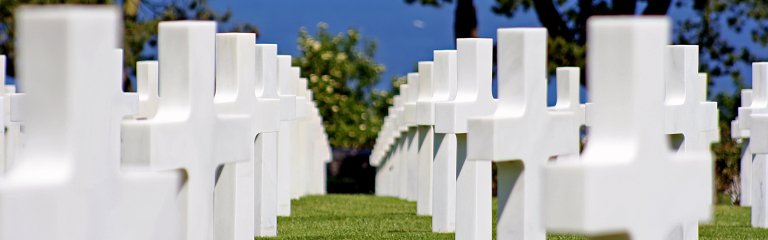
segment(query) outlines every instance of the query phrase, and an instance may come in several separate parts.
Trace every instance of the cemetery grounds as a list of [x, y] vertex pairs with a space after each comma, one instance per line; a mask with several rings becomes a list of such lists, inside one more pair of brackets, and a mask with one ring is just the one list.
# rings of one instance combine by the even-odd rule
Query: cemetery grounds
[[[416, 215], [416, 203], [389, 197], [379, 197], [371, 195], [344, 195], [332, 194], [325, 196], [308, 196], [292, 202], [293, 210], [291, 217], [279, 217], [278, 222], [278, 238], [256, 238], [260, 239], [362, 239], [366, 240], [383, 239], [455, 239], [453, 234], [431, 233], [431, 217]], [[700, 240], [743, 239], [768, 239], [768, 229], [751, 228], [750, 223], [750, 208], [734, 206], [716, 205], [714, 219], [711, 223], [700, 225]], [[575, 240], [588, 239], [581, 236], [550, 234], [547, 239], [564, 240]], [[493, 202], [494, 216], [494, 231], [495, 233], [496, 201], [495, 197]]]

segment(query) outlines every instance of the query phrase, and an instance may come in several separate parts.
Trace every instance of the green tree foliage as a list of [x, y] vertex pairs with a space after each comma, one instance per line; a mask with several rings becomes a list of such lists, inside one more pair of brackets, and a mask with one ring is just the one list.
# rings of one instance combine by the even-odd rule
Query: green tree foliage
[[[157, 35], [157, 25], [159, 21], [172, 20], [186, 20], [191, 19], [216, 21], [222, 24], [228, 24], [232, 13], [228, 11], [221, 13], [216, 11], [207, 5], [207, 0], [175, 0], [171, 1], [161, 0], [37, 0], [0, 0], [0, 54], [5, 54], [8, 58], [7, 74], [15, 76], [15, 64], [14, 37], [15, 33], [14, 16], [15, 9], [21, 5], [58, 4], [121, 4], [125, 27], [123, 35], [124, 63], [124, 90], [133, 92], [133, 87], [130, 83], [129, 76], [134, 75], [136, 61], [152, 59], [156, 59], [155, 54], [145, 49], [156, 47]], [[227, 31], [259, 33], [255, 25], [248, 24], [232, 24], [232, 28]]]
[[320, 23], [315, 35], [311, 35], [306, 29], [302, 29], [299, 34], [298, 45], [302, 55], [294, 59], [294, 65], [300, 67], [303, 77], [308, 78], [308, 83], [323, 119], [323, 123], [330, 138], [331, 146], [338, 148], [368, 148], [372, 146], [381, 127], [386, 109], [391, 103], [392, 93], [376, 91], [373, 87], [378, 83], [381, 74], [384, 70], [384, 66], [374, 61], [374, 54], [376, 50], [376, 45], [374, 41], [362, 38], [358, 30], [352, 29], [336, 35], [329, 33], [326, 24]]

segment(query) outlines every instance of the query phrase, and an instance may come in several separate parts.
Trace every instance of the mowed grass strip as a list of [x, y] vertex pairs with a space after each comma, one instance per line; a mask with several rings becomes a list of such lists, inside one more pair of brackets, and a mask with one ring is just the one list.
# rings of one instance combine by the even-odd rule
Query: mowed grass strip
[[[329, 195], [325, 196], [311, 196], [293, 201], [292, 217], [279, 217], [278, 222], [279, 226], [278, 230], [279, 238], [258, 238], [262, 239], [362, 239], [366, 240], [385, 239], [454, 239], [454, 234], [440, 234], [431, 232], [431, 217], [416, 216], [416, 203], [388, 197], [378, 197], [370, 195]], [[731, 206], [716, 206], [715, 211], [715, 219], [711, 224], [700, 226], [700, 239], [768, 239], [768, 229], [761, 229], [751, 228], [750, 221], [750, 209]], [[588, 238], [578, 236], [550, 234], [547, 239], [566, 240], [579, 240]], [[496, 203], [494, 199], [494, 232], [495, 230]]]

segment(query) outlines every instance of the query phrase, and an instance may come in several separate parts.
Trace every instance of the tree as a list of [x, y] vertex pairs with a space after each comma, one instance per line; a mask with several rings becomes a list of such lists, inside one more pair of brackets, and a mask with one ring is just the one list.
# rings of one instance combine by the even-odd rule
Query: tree
[[[157, 26], [160, 21], [193, 19], [202, 20], [210, 20], [225, 24], [229, 22], [231, 15], [230, 11], [220, 13], [209, 7], [206, 0], [176, 0], [172, 1], [156, 0], [124, 0], [120, 1], [106, 0], [1, 0], [0, 5], [0, 54], [6, 54], [8, 61], [7, 74], [15, 77], [15, 61], [14, 38], [15, 32], [14, 15], [16, 7], [27, 4], [121, 4], [125, 27], [123, 37], [124, 61], [124, 90], [133, 92], [134, 88], [130, 81], [130, 76], [135, 75], [135, 67], [136, 61], [152, 59], [156, 59], [156, 53], [147, 49], [156, 48], [157, 42]], [[258, 33], [258, 29], [252, 24], [234, 24], [229, 31]]]
[[354, 29], [335, 35], [330, 34], [325, 23], [318, 24], [316, 35], [312, 35], [305, 29], [300, 29], [298, 45], [302, 55], [294, 59], [294, 65], [300, 67], [303, 77], [308, 78], [308, 85], [311, 90], [320, 113], [323, 118], [323, 124], [330, 137], [331, 146], [337, 148], [371, 148], [382, 124], [386, 108], [391, 102], [391, 93], [386, 93], [375, 90], [374, 87], [378, 82], [381, 74], [384, 70], [384, 66], [375, 62], [374, 57], [376, 46], [375, 41], [363, 39], [358, 31]]

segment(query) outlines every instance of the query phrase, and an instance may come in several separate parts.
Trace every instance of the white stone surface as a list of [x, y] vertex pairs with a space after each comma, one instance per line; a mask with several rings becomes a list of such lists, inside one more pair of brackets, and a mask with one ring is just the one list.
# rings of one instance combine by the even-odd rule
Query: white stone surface
[[493, 39], [457, 39], [457, 92], [453, 101], [437, 103], [435, 113], [436, 120], [435, 132], [445, 134], [440, 141], [448, 141], [446, 146], [452, 146], [451, 142], [456, 141], [454, 149], [446, 149], [444, 153], [437, 152], [436, 161], [447, 161], [441, 158], [456, 156], [457, 168], [456, 193], [456, 239], [491, 239], [492, 232], [491, 199], [491, 163], [486, 161], [467, 161], [467, 118], [492, 114], [496, 106], [496, 102], [491, 95]]
[[556, 104], [549, 111], [564, 112], [568, 112], [572, 113], [574, 118], [573, 123], [579, 128], [586, 125], [586, 104], [580, 104], [580, 95], [579, 90], [581, 85], [580, 80], [580, 69], [577, 67], [558, 67], [556, 70]]
[[[752, 194], [752, 168], [753, 154], [750, 147], [749, 137], [750, 135], [749, 129], [742, 128], [739, 124], [739, 120], [740, 116], [737, 116], [731, 123], [731, 134], [733, 139], [740, 141], [741, 147], [740, 170], [740, 206], [751, 206]], [[752, 89], [743, 89], [741, 92], [741, 107], [749, 107], [752, 102]]]
[[255, 189], [255, 236], [275, 236], [277, 232], [277, 191], [278, 132], [280, 124], [280, 101], [278, 97], [277, 56], [277, 44], [256, 44], [256, 64], [255, 93], [256, 97], [253, 116], [257, 122], [254, 126], [258, 134], [254, 143]]
[[419, 84], [419, 73], [409, 73], [407, 76], [407, 94], [403, 95], [405, 97], [404, 104], [405, 127], [407, 128], [407, 134], [405, 137], [406, 144], [405, 167], [407, 173], [406, 190], [406, 199], [410, 201], [417, 201], [418, 195], [418, 151], [418, 131], [416, 122], [417, 116], [417, 103]]
[[[711, 201], [706, 194], [710, 192], [708, 185], [712, 180], [711, 154], [707, 151], [685, 151], [674, 153], [669, 149], [665, 139], [664, 98], [664, 70], [666, 46], [671, 29], [669, 19], [661, 17], [594, 17], [588, 21], [588, 46], [590, 50], [587, 60], [590, 96], [593, 101], [594, 118], [590, 141], [580, 162], [554, 163], [544, 167], [544, 185], [545, 223], [548, 230], [585, 234], [593, 237], [612, 236], [617, 239], [666, 239], [674, 227], [683, 222], [707, 220], [711, 214]], [[562, 201], [571, 198], [575, 201]]]
[[0, 239], [94, 239], [180, 239], [182, 235], [179, 216], [179, 206], [175, 198], [182, 180], [182, 175], [179, 171], [148, 172], [120, 162], [120, 122], [123, 117], [137, 111], [138, 100], [137, 95], [122, 93], [122, 51], [116, 50], [120, 37], [120, 16], [117, 7], [37, 7], [21, 7], [16, 14], [17, 40], [18, 71], [18, 84], [25, 93], [14, 96], [13, 119], [24, 123], [27, 145], [21, 149], [18, 160], [5, 177], [0, 179]]
[[249, 161], [253, 141], [247, 115], [241, 114], [216, 114], [214, 102], [234, 98], [234, 93], [223, 93], [214, 95], [216, 38], [215, 40], [216, 22], [194, 21], [177, 21], [175, 22], [160, 22], [159, 27], [159, 40], [160, 98], [157, 114], [152, 118], [145, 120], [131, 120], [123, 122], [123, 159], [133, 164], [146, 165], [155, 170], [184, 170], [186, 181], [176, 196], [176, 201], [184, 207], [182, 216], [186, 239], [213, 239], [214, 235], [213, 211], [214, 207], [214, 191], [215, 181], [222, 164]]
[[278, 211], [277, 209], [278, 216], [290, 216], [291, 212], [291, 200], [292, 192], [291, 188], [292, 170], [292, 165], [294, 152], [291, 146], [294, 146], [296, 107], [295, 85], [293, 81], [291, 66], [291, 56], [279, 55], [278, 58], [278, 95], [280, 102], [281, 115], [278, 136], [278, 157], [277, 164], [278, 172], [277, 191]]
[[[455, 134], [451, 133], [442, 133], [434, 132], [433, 178], [432, 215], [432, 232], [455, 232], [456, 204], [456, 169], [457, 165], [456, 158], [456, 141]], [[433, 75], [434, 90], [433, 99], [436, 102], [445, 102], [453, 100], [456, 94], [457, 76], [456, 50], [439, 50], [434, 52]], [[435, 124], [434, 114], [427, 113], [427, 122], [433, 125]], [[430, 108], [432, 104], [428, 103], [424, 105]]]
[[139, 61], [136, 65], [136, 78], [138, 87], [137, 91], [139, 99], [139, 111], [136, 117], [147, 118], [152, 118], [156, 114], [159, 100], [158, 83], [158, 61]]
[[434, 126], [434, 111], [433, 90], [433, 62], [419, 62], [418, 66], [419, 74], [418, 84], [419, 84], [418, 95], [416, 101], [416, 106], [417, 146], [417, 176], [418, 182], [417, 187], [417, 215], [426, 216], [432, 215], [432, 186], [433, 165]]
[[255, 45], [255, 35], [244, 33], [225, 33], [217, 35], [216, 72], [216, 94], [232, 96], [232, 98], [218, 98], [216, 104], [217, 113], [221, 115], [245, 113], [248, 117], [251, 142], [249, 160], [245, 162], [225, 164], [219, 175], [215, 193], [215, 215], [216, 239], [248, 239], [254, 236], [273, 236], [277, 235], [276, 222], [276, 136], [279, 124], [279, 99], [277, 99], [276, 78], [276, 45]]
[[753, 227], [764, 228], [768, 228], [768, 199], [764, 194], [768, 188], [768, 164], [766, 164], [766, 154], [768, 154], [768, 128], [765, 127], [768, 122], [768, 94], [768, 63], [761, 62], [752, 64], [752, 100], [749, 107], [740, 107], [738, 115], [739, 125], [740, 129], [748, 129], [750, 136], [749, 147], [753, 154], [752, 167], [752, 195], [751, 222]]
[[497, 162], [498, 192], [498, 208], [497, 239], [546, 239], [546, 233], [541, 218], [541, 209], [549, 207], [541, 204], [541, 168], [549, 162], [550, 157], [564, 155], [575, 155], [579, 153], [579, 127], [572, 111], [549, 111], [546, 103], [547, 67], [547, 33], [545, 28], [511, 28], [498, 30], [498, 69], [499, 103], [494, 114], [489, 116], [469, 119], [468, 126], [468, 161]]
[[[5, 88], [0, 89], [0, 90], [0, 105], [3, 109], [0, 112], [0, 124], [3, 124], [0, 127], [0, 137], [0, 156], [0, 176], [3, 176], [8, 168], [10, 167], [8, 162], [6, 162], [6, 142], [7, 134], [5, 129], [6, 127], [7, 116], [9, 112], [6, 102], [11, 102], [6, 100], [5, 95]], [[6, 55], [0, 55], [0, 81], [4, 86], [6, 74]]]
[[407, 199], [407, 182], [409, 181], [407, 171], [407, 139], [408, 129], [405, 123], [405, 113], [404, 102], [408, 94], [408, 84], [404, 84], [400, 86], [401, 96], [394, 99], [394, 105], [397, 113], [396, 117], [397, 125], [397, 138], [395, 158], [395, 168], [398, 175], [393, 177], [398, 185], [394, 187], [398, 192], [397, 196], [401, 199]]
[[[667, 47], [668, 62], [665, 66], [666, 89], [665, 104], [665, 133], [670, 134], [680, 134], [683, 138], [672, 138], [672, 146], [679, 146], [678, 151], [708, 152], [710, 147], [710, 139], [707, 133], [717, 128], [718, 111], [716, 102], [706, 102], [706, 78], [702, 80], [698, 71], [699, 64], [698, 57], [698, 45], [674, 45]], [[698, 239], [698, 224], [694, 222], [683, 223], [681, 228], [674, 230], [669, 239]], [[710, 192], [700, 197], [709, 199], [712, 204], [712, 197], [714, 193]], [[714, 187], [708, 183], [709, 189]]]
[[304, 128], [303, 123], [308, 111], [306, 105], [307, 100], [301, 87], [300, 67], [291, 67], [291, 87], [294, 88], [292, 92], [295, 97], [295, 117], [292, 123], [291, 139], [292, 143], [290, 147], [293, 152], [291, 158], [291, 179], [291, 199], [298, 199], [305, 194], [305, 185], [306, 177], [305, 165], [306, 152], [305, 152], [306, 145], [304, 137], [306, 136], [305, 131], [308, 130]]

